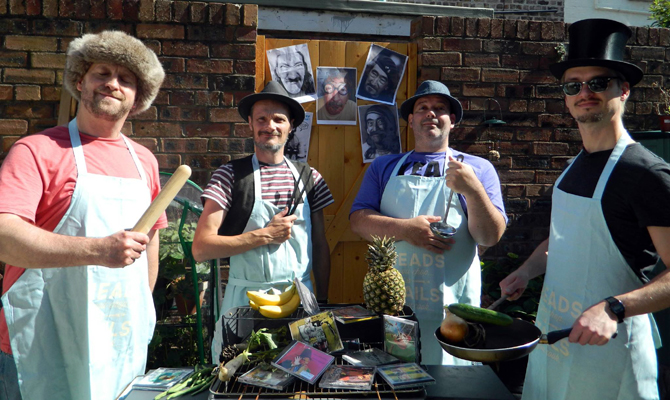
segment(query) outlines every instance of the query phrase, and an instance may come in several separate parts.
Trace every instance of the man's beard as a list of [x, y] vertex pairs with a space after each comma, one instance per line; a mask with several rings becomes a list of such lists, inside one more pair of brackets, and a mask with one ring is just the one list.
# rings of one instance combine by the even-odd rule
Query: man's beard
[[95, 92], [90, 96], [82, 97], [81, 99], [84, 106], [91, 114], [101, 119], [109, 121], [117, 121], [126, 117], [130, 110], [132, 109], [132, 105], [126, 103], [125, 98], [120, 98], [116, 97], [119, 101], [118, 105], [110, 105], [106, 103], [107, 98], [105, 97], [99, 100], [95, 100], [96, 92]]
[[577, 122], [582, 123], [596, 123], [602, 121], [604, 117], [604, 113], [590, 113], [592, 114], [588, 114], [580, 116], [576, 118]]
[[346, 98], [344, 101], [337, 101], [333, 99], [329, 100], [331, 101], [326, 102], [326, 110], [332, 115], [340, 114], [343, 110], [347, 100]]
[[[276, 144], [264, 143], [261, 142], [255, 139], [254, 138], [254, 142], [255, 146], [261, 149], [272, 152], [272, 153], [276, 153], [284, 147], [288, 139], [288, 136], [287, 139], [282, 142]], [[280, 136], [275, 133], [277, 132], [273, 132], [273, 135]], [[268, 132], [262, 132], [259, 134], [265, 134]]]

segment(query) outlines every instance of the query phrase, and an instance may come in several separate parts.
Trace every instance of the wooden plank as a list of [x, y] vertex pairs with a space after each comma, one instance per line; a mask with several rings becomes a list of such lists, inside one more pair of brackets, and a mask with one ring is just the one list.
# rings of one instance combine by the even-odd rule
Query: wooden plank
[[255, 84], [255, 92], [261, 92], [265, 85], [265, 76], [266, 68], [262, 66], [267, 65], [265, 44], [266, 44], [264, 35], [258, 35], [256, 42], [256, 56], [255, 63], [256, 67]]
[[[416, 90], [418, 82], [418, 59], [417, 52], [418, 46], [414, 43], [408, 44], [408, 54], [409, 56], [407, 70], [407, 85], [408, 97], [412, 97]], [[410, 150], [415, 148], [413, 132], [407, 126], [404, 130], [404, 137], [407, 147], [403, 147], [405, 150]]]
[[365, 260], [365, 255], [367, 251], [367, 242], [346, 242], [339, 244], [344, 246], [343, 257], [343, 272], [347, 279], [347, 284], [344, 293], [344, 302], [348, 304], [359, 303], [363, 302], [363, 282], [367, 269], [367, 264]]
[[348, 216], [349, 216], [349, 212], [356, 196], [368, 167], [367, 166], [361, 170], [358, 177], [348, 192], [346, 197], [339, 208], [333, 220], [326, 231], [326, 237], [332, 254], [340, 238], [345, 231], [350, 228]]
[[342, 159], [344, 158], [344, 126], [339, 126], [319, 125], [319, 171], [325, 180], [329, 187], [334, 199], [334, 203], [324, 209], [324, 214], [329, 215], [335, 214], [340, 207], [345, 197], [345, 193]]
[[74, 115], [73, 110], [76, 106], [76, 102], [68, 91], [63, 86], [61, 90], [61, 96], [59, 106], [58, 118], [57, 122], [59, 126], [66, 126], [69, 122], [71, 120], [71, 116]]
[[[396, 100], [398, 107], [408, 98], [407, 82], [408, 76], [408, 72], [406, 66], [405, 69], [402, 80], [399, 85], [396, 97]], [[390, 43], [387, 48], [400, 54], [407, 55], [408, 47], [406, 43]]]
[[331, 252], [331, 269], [329, 283], [329, 290], [328, 297], [330, 303], [344, 303], [344, 294], [345, 288], [348, 283], [344, 281], [343, 254], [343, 249], [344, 245], [341, 243], [335, 251]]

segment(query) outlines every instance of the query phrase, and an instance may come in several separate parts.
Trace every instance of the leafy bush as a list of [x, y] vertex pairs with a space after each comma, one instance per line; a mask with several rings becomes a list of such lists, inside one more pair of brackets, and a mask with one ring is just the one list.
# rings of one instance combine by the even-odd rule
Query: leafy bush
[[[498, 283], [519, 267], [522, 263], [518, 256], [513, 253], [507, 253], [507, 255], [494, 260], [481, 261], [482, 275], [482, 308], [501, 297], [501, 291]], [[508, 314], [513, 317], [517, 317], [534, 323], [540, 299], [543, 282], [543, 278], [539, 277], [529, 281], [526, 289], [521, 297], [514, 301], [506, 301], [497, 308], [497, 310]]]
[[657, 27], [670, 28], [670, 0], [653, 0], [653, 1], [649, 9], [651, 13], [650, 19], [655, 21], [650, 25], [653, 27]]

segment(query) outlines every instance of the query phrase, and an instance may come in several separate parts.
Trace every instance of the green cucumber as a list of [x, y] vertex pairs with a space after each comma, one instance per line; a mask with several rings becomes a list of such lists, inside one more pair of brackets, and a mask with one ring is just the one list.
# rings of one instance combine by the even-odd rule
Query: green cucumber
[[447, 306], [448, 310], [452, 313], [468, 321], [475, 322], [487, 323], [502, 326], [507, 326], [512, 324], [513, 320], [509, 315], [492, 310], [481, 308], [466, 304], [456, 303]]

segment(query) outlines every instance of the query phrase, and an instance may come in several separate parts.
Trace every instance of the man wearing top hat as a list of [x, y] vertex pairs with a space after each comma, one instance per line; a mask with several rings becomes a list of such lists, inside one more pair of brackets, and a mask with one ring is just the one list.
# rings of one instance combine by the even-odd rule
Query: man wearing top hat
[[551, 73], [558, 78], [564, 93], [566, 106], [577, 122], [584, 148], [556, 181], [552, 198], [550, 237], [538, 247], [523, 265], [500, 283], [502, 291], [515, 300], [523, 292], [529, 279], [545, 273], [544, 285], [535, 325], [543, 332], [573, 327], [568, 339], [551, 346], [542, 346], [531, 353], [523, 393], [523, 399], [658, 399], [655, 345], [659, 336], [650, 313], [670, 307], [670, 274], [666, 269], [650, 281], [643, 272], [660, 261], [666, 266], [670, 264], [670, 166], [631, 138], [622, 123], [622, 116], [633, 86], [642, 79], [643, 73], [638, 67], [623, 60], [625, 45], [631, 34], [630, 28], [616, 21], [593, 19], [576, 22], [569, 27], [570, 46], [567, 60], [550, 66]]
[[[498, 242], [505, 228], [506, 221], [499, 179], [493, 166], [487, 160], [451, 149], [449, 139], [450, 130], [461, 120], [463, 113], [461, 103], [452, 96], [445, 85], [436, 81], [424, 81], [413, 96], [401, 105], [400, 113], [412, 128], [415, 139], [415, 150], [405, 153], [381, 156], [374, 160], [366, 173], [350, 213], [351, 229], [368, 240], [373, 236], [395, 236], [398, 255], [396, 267], [403, 275], [407, 291], [406, 302], [415, 312], [420, 322], [422, 364], [471, 364], [463, 360], [452, 357], [442, 350], [433, 335], [443, 318], [444, 304], [463, 303], [480, 306], [481, 276], [477, 245], [492, 246]], [[447, 240], [437, 236], [430, 230], [430, 223], [441, 221], [446, 212], [448, 200], [452, 201], [447, 220], [449, 225], [456, 228], [456, 234]], [[457, 160], [458, 155], [464, 157], [462, 161]], [[452, 191], [459, 195], [452, 197]]]
[[[314, 272], [317, 299], [327, 301], [330, 266], [330, 254], [325, 235], [323, 209], [334, 201], [326, 183], [318, 172], [305, 163], [289, 161], [284, 155], [284, 148], [290, 132], [302, 123], [306, 114], [300, 103], [290, 97], [278, 82], [270, 81], [262, 92], [244, 97], [238, 104], [239, 115], [249, 123], [254, 138], [254, 155], [229, 162], [216, 170], [201, 197], [204, 207], [194, 236], [193, 251], [196, 260], [203, 260], [230, 257], [229, 279], [221, 309], [224, 313], [234, 307], [248, 305], [247, 291], [272, 288], [286, 288], [294, 278], [298, 278], [309, 288], [313, 290], [309, 272]], [[221, 340], [221, 320], [214, 337], [213, 352], [214, 359], [219, 359]]]

